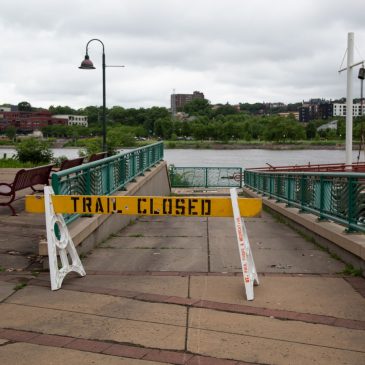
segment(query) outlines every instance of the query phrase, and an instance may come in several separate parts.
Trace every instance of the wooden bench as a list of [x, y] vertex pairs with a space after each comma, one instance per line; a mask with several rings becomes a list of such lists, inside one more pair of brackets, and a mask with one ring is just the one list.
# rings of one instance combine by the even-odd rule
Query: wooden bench
[[67, 159], [61, 162], [60, 168], [52, 170], [53, 171], [58, 172], [56, 171], [61, 171], [75, 167], [80, 165], [83, 163], [84, 157], [82, 157], [78, 158], [69, 160]]
[[22, 190], [26, 188], [30, 188], [34, 191], [41, 191], [34, 188], [34, 186], [39, 185], [48, 185], [49, 176], [54, 165], [53, 164], [27, 169], [22, 169], [17, 172], [12, 183], [0, 183], [0, 197], [9, 197], [9, 200], [6, 202], [0, 202], [0, 206], [9, 206], [12, 212], [12, 215], [17, 215], [15, 210], [11, 204], [15, 198], [16, 192]]
[[101, 153], [92, 154], [89, 159], [88, 162], [93, 162], [107, 157], [107, 152], [99, 152]]

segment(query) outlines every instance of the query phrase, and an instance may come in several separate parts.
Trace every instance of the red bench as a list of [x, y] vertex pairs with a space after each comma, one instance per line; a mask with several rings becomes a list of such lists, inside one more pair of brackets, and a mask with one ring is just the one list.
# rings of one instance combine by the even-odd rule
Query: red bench
[[67, 159], [61, 162], [60, 168], [51, 171], [57, 171], [55, 172], [61, 171], [75, 167], [80, 165], [83, 163], [84, 157], [82, 157], [78, 158], [69, 160]]
[[13, 183], [0, 183], [0, 197], [9, 197], [9, 200], [6, 202], [0, 202], [0, 206], [9, 206], [12, 212], [12, 215], [17, 215], [15, 210], [11, 204], [15, 198], [16, 192], [26, 188], [30, 188], [34, 191], [41, 191], [34, 188], [35, 185], [48, 185], [49, 176], [54, 165], [53, 164], [27, 169], [22, 169], [17, 172], [14, 179]]
[[99, 152], [101, 153], [92, 154], [89, 159], [88, 162], [93, 162], [107, 157], [107, 152]]

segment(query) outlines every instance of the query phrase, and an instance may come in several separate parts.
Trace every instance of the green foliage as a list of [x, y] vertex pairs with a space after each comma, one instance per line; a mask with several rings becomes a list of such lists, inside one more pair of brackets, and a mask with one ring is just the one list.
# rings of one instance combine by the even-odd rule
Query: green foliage
[[67, 156], [62, 155], [62, 156], [57, 157], [52, 159], [52, 163], [54, 163], [56, 167], [60, 167], [61, 163], [66, 160], [68, 159]]
[[343, 274], [351, 276], [359, 277], [363, 275], [363, 270], [360, 268], [356, 268], [351, 264], [346, 264], [346, 266], [344, 270], [342, 272]]
[[74, 115], [77, 113], [76, 110], [68, 106], [55, 106], [51, 105], [48, 109], [52, 114], [53, 115], [61, 114], [62, 115]]
[[194, 99], [186, 104], [183, 109], [184, 112], [194, 116], [209, 116], [211, 113], [211, 107], [209, 101], [206, 99], [202, 99], [198, 98], [200, 99]]
[[18, 144], [17, 144], [16, 148], [17, 154], [17, 159], [21, 162], [31, 162], [36, 164], [41, 163], [48, 163], [52, 160], [53, 155], [50, 149], [48, 142], [42, 141], [34, 138], [30, 138], [24, 140]]
[[0, 168], [31, 168], [42, 164], [35, 164], [32, 162], [21, 162], [18, 160], [14, 158], [9, 158], [5, 159], [0, 159]]
[[83, 139], [82, 141], [82, 149], [80, 149], [79, 153], [80, 157], [87, 156], [91, 156], [91, 155], [96, 153], [103, 152], [102, 149], [102, 139], [98, 137], [97, 138]]
[[82, 126], [55, 125], [50, 125], [42, 128], [42, 132], [45, 137], [71, 138], [76, 139], [82, 137], [89, 137], [94, 135], [101, 134], [101, 129], [95, 130], [95, 128], [89, 128]]
[[317, 133], [317, 129], [315, 123], [311, 121], [311, 122], [308, 123], [305, 129], [306, 131], [306, 135], [308, 139], [312, 139], [316, 137]]
[[23, 102], [18, 103], [18, 110], [21, 111], [32, 111], [32, 108], [30, 103], [26, 101], [21, 101]]
[[14, 141], [16, 134], [16, 128], [13, 126], [8, 126], [5, 130], [5, 134], [9, 140]]

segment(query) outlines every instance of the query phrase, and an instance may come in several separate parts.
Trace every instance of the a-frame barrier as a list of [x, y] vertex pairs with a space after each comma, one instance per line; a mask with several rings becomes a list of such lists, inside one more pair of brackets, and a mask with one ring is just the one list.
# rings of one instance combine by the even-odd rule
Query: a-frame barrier
[[[240, 257], [247, 300], [254, 300], [253, 286], [259, 284], [257, 273], [254, 262], [245, 225], [242, 217], [254, 217], [260, 215], [262, 207], [262, 199], [244, 198], [238, 198], [236, 188], [230, 189], [230, 197], [188, 197], [134, 196], [103, 196], [55, 195], [51, 187], [45, 187], [44, 196], [32, 195], [26, 197], [26, 211], [34, 213], [45, 213], [51, 286], [52, 290], [60, 289], [64, 278], [69, 272], [74, 271], [82, 276], [86, 274], [61, 213], [76, 214], [111, 214], [134, 215], [162, 215], [208, 217], [233, 217], [234, 221]], [[59, 268], [57, 256], [60, 257], [61, 268]]]

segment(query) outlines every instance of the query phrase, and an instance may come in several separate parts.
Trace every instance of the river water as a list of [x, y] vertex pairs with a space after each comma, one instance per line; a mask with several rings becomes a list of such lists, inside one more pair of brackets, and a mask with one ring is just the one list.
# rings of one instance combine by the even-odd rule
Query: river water
[[[213, 167], [261, 167], [268, 163], [274, 166], [303, 164], [334, 163], [340, 163], [345, 162], [345, 151], [343, 150], [280, 150], [256, 149], [228, 150], [198, 149], [165, 149], [164, 154], [167, 162], [176, 166], [187, 167], [191, 166], [194, 167], [202, 166]], [[53, 148], [54, 157], [65, 156], [69, 159], [79, 157], [79, 149], [75, 148]], [[15, 154], [14, 148], [0, 148], [0, 159], [5, 154], [9, 157]], [[353, 161], [356, 162], [358, 153], [357, 151], [353, 151]], [[363, 152], [359, 161], [365, 161], [364, 153]]]

